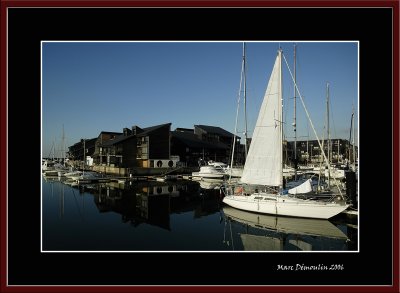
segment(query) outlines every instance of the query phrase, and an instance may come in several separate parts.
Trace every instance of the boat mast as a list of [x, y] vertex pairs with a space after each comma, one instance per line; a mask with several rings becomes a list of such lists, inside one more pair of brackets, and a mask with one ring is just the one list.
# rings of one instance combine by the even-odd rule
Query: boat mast
[[327, 148], [328, 158], [327, 162], [328, 172], [328, 187], [330, 190], [330, 163], [331, 157], [330, 150], [330, 135], [329, 128], [330, 130], [329, 119], [329, 83], [327, 83], [326, 92], [327, 97], [326, 98], [327, 116]]
[[[239, 89], [237, 102], [237, 106], [235, 123], [235, 127], [233, 139], [231, 158], [230, 167], [232, 171], [234, 159], [234, 155], [236, 144], [236, 133], [238, 132], [237, 128], [239, 112], [241, 95], [242, 87], [243, 84], [244, 88], [244, 103], [245, 125], [245, 159], [247, 155], [247, 125], [246, 96], [245, 92], [246, 93], [245, 62], [245, 43], [243, 43], [243, 55], [242, 62], [241, 75]], [[231, 177], [231, 171], [230, 173], [229, 180]]]
[[350, 130], [350, 134], [348, 144], [348, 165], [351, 164], [351, 149], [352, 133], [352, 128], [354, 113], [352, 113], [351, 118]]
[[279, 153], [281, 157], [280, 161], [281, 161], [281, 172], [280, 181], [281, 179], [280, 187], [280, 191], [283, 191], [283, 154], [282, 150], [283, 146], [283, 125], [282, 121], [283, 117], [283, 104], [282, 85], [282, 80], [283, 82], [282, 75], [282, 50], [283, 49], [279, 48], [279, 83], [278, 92], [280, 96], [281, 102], [281, 110], [278, 119], [280, 126], [279, 125], [280, 133], [280, 142], [281, 149]]
[[353, 103], [352, 110], [352, 122], [353, 138], [353, 156], [354, 170], [352, 171], [355, 171], [356, 153], [355, 152], [355, 140], [354, 123], [354, 105]]
[[244, 103], [244, 111], [245, 129], [244, 135], [245, 137], [245, 160], [247, 156], [248, 149], [247, 140], [248, 142], [247, 131], [247, 116], [246, 97], [246, 46], [244, 42], [243, 44], [243, 79]]
[[[295, 182], [297, 179], [297, 141], [296, 122], [296, 88], [294, 85], [294, 120], [293, 124], [294, 132], [294, 159], [295, 177]], [[294, 84], [296, 84], [296, 44], [294, 44]]]
[[64, 123], [63, 125], [62, 140], [62, 154], [63, 162], [63, 166], [65, 166], [65, 138], [64, 127]]
[[84, 159], [83, 164], [83, 175], [85, 171], [86, 161], [86, 139], [83, 139], [83, 161]]

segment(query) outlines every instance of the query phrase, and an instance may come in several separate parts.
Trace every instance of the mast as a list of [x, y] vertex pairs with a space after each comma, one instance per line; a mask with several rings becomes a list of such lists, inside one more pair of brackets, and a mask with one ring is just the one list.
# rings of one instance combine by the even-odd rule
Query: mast
[[[295, 176], [295, 182], [297, 179], [297, 141], [296, 122], [296, 88], [294, 85], [294, 120], [293, 124], [294, 132], [294, 158]], [[294, 44], [294, 84], [296, 84], [296, 44]]]
[[281, 158], [280, 157], [281, 165], [281, 172], [280, 181], [281, 179], [280, 186], [280, 191], [283, 191], [283, 154], [282, 150], [283, 146], [283, 125], [282, 121], [283, 117], [283, 105], [282, 84], [282, 50], [280, 47], [279, 52], [279, 77], [278, 90], [278, 94], [280, 97], [280, 108], [281, 108], [278, 119], [279, 123], [280, 137], [280, 144], [281, 148], [279, 154]]
[[245, 129], [244, 135], [245, 137], [245, 159], [247, 156], [248, 149], [247, 140], [248, 142], [247, 133], [247, 116], [246, 97], [246, 47], [244, 42], [243, 45], [243, 73], [244, 99], [244, 111]]
[[[354, 122], [352, 123], [353, 135], [353, 155], [354, 171], [355, 171], [356, 156], [355, 149], [355, 141]], [[354, 120], [354, 106], [353, 104], [352, 115], [352, 120]]]
[[331, 157], [330, 150], [330, 135], [329, 128], [330, 130], [329, 119], [329, 83], [327, 83], [326, 92], [327, 97], [326, 98], [327, 116], [327, 146], [328, 160], [327, 165], [328, 163], [328, 188], [330, 188], [330, 159], [331, 161], [330, 155]]
[[[352, 113], [351, 117], [350, 134], [349, 141], [348, 156], [348, 160], [351, 165], [351, 150], [350, 146], [352, 139], [353, 124], [354, 114], [354, 107]], [[354, 153], [354, 149], [353, 152]], [[352, 155], [354, 156], [354, 154]]]
[[84, 174], [86, 163], [86, 139], [83, 139], [83, 161], [84, 159], [83, 164], [83, 174]]
[[238, 132], [237, 128], [239, 112], [240, 103], [242, 87], [243, 84], [244, 90], [244, 105], [245, 127], [245, 158], [246, 158], [248, 150], [247, 149], [247, 120], [246, 99], [246, 76], [245, 69], [246, 71], [245, 64], [245, 44], [243, 41], [243, 49], [242, 62], [241, 75], [239, 89], [237, 103], [237, 107], [235, 125], [232, 148], [230, 167], [231, 168], [230, 173], [229, 180], [231, 177], [231, 171], [233, 167], [234, 157], [235, 148], [236, 144], [236, 133]]
[[64, 127], [64, 123], [63, 125], [62, 140], [62, 154], [63, 162], [63, 166], [65, 166], [65, 138]]

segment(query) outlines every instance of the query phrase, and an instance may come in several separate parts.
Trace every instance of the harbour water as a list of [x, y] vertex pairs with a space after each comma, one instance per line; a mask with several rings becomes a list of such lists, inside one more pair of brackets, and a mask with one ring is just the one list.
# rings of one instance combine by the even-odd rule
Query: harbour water
[[220, 252], [271, 251], [357, 251], [357, 224], [352, 222], [343, 214], [329, 220], [319, 220], [270, 216], [240, 211], [224, 205], [217, 183], [182, 180], [167, 182], [145, 181], [141, 182], [129, 181], [77, 185], [73, 186], [56, 179], [43, 178], [42, 185], [42, 251], [101, 251], [124, 252], [132, 251], [143, 252], [216, 251]]

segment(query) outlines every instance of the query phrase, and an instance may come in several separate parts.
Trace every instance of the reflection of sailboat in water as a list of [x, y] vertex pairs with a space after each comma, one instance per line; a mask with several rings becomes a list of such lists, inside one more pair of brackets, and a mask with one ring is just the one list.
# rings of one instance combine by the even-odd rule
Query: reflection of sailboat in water
[[[313, 250], [312, 244], [306, 242], [301, 236], [310, 236], [314, 238], [325, 238], [336, 239], [345, 242], [349, 239], [343, 232], [328, 220], [320, 219], [302, 218], [284, 217], [260, 214], [248, 212], [226, 206], [222, 208], [226, 220], [230, 223], [232, 221], [245, 225], [245, 230], [238, 234], [243, 245], [243, 250], [258, 251], [276, 251], [285, 250], [285, 242], [295, 246], [302, 250]], [[254, 229], [253, 233], [249, 232]]]
[[199, 181], [200, 187], [200, 188], [209, 190], [210, 189], [217, 189], [219, 190], [221, 186], [222, 186], [224, 182], [223, 180], [213, 179], [204, 179]]

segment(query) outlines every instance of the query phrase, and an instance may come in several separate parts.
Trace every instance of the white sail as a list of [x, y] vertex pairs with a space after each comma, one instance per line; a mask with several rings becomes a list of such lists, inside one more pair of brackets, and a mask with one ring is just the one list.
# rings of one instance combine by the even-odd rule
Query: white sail
[[253, 134], [252, 139], [241, 179], [241, 182], [249, 184], [276, 186], [282, 186], [282, 95], [282, 84], [281, 80], [282, 76], [281, 63], [281, 51], [279, 50], [269, 81], [255, 127]]

